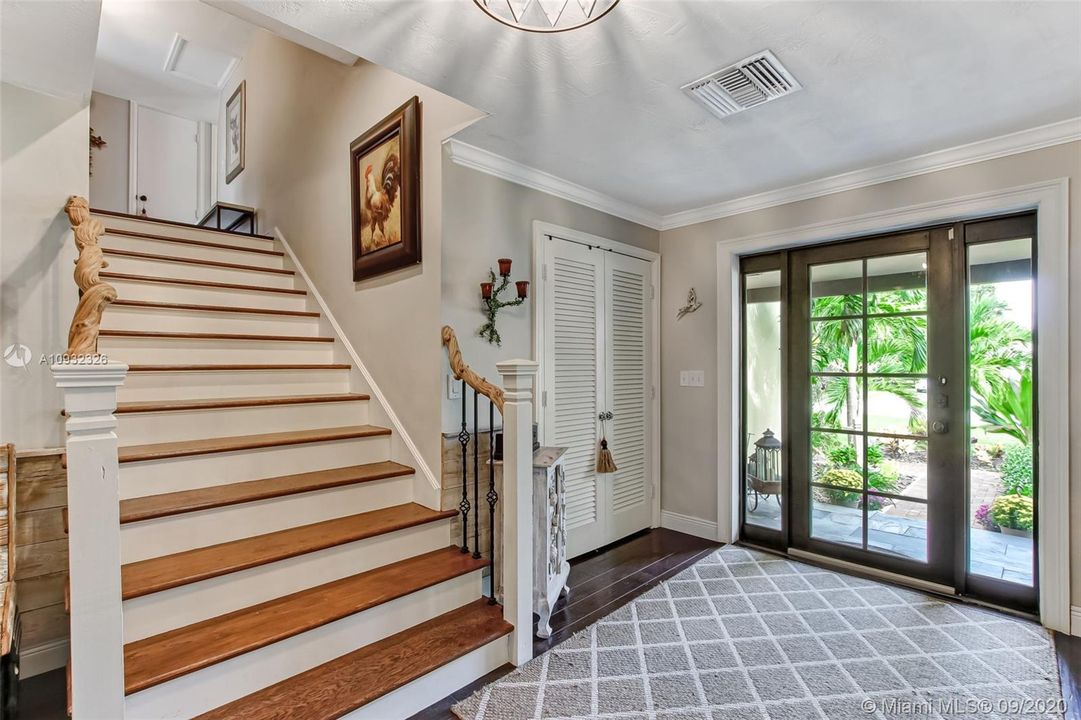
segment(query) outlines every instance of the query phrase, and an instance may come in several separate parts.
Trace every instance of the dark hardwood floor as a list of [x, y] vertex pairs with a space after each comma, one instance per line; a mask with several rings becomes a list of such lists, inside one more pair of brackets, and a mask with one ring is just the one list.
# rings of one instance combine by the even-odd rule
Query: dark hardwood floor
[[[689, 566], [720, 546], [720, 544], [670, 530], [660, 528], [638, 534], [573, 560], [568, 584], [570, 591], [551, 618], [552, 636], [546, 640], [534, 638], [534, 656], [541, 654], [639, 595]], [[478, 689], [512, 671], [514, 666], [507, 664], [413, 716], [412, 720], [450, 720], [456, 717], [450, 711], [451, 706], [470, 695]]]
[[[719, 545], [711, 542], [665, 529], [657, 529], [627, 539], [573, 561], [569, 583], [572, 593], [552, 617], [553, 636], [547, 640], [534, 640], [534, 655], [539, 654], [698, 560]], [[66, 696], [64, 669], [59, 669], [20, 682], [20, 707], [18, 720], [64, 720]], [[1054, 633], [1063, 694], [1067, 705], [1065, 720], [1081, 720], [1081, 638]], [[417, 714], [412, 720], [449, 720], [454, 717], [449, 710], [452, 705], [512, 670], [511, 665], [506, 665]]]

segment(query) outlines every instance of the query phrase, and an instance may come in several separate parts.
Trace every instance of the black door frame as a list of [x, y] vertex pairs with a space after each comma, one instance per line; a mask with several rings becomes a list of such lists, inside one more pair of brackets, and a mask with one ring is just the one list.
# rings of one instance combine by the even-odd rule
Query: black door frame
[[[746, 436], [746, 275], [773, 270], [780, 270], [781, 328], [781, 355], [782, 419], [782, 471], [781, 526], [779, 530], [746, 523], [746, 471], [740, 473], [740, 539], [784, 552], [791, 547], [864, 565], [873, 560], [873, 568], [954, 588], [956, 594], [1034, 614], [1038, 607], [1039, 579], [1034, 561], [1034, 587], [968, 574], [969, 441], [967, 246], [972, 244], [1024, 237], [1032, 237], [1032, 275], [1036, 281], [1036, 213], [1028, 212], [893, 232], [740, 257], [741, 320], [740, 343], [740, 449]], [[928, 475], [928, 527], [936, 526], [943, 540], [929, 542], [927, 564], [810, 538], [808, 516], [790, 511], [791, 507], [809, 507], [810, 477], [795, 478], [796, 459], [809, 456], [810, 433], [791, 433], [791, 427], [809, 428], [809, 354], [785, 349], [809, 347], [809, 297], [796, 297], [810, 265], [859, 257], [872, 257], [926, 251], [928, 255]], [[936, 419], [946, 423], [946, 433], [929, 432]], [[962, 481], [930, 483], [931, 474]], [[1033, 321], [1033, 364], [1036, 368], [1036, 325]], [[1037, 503], [1034, 542], [1038, 542], [1039, 508]], [[1034, 373], [1034, 401], [1038, 394], [1038, 373]]]

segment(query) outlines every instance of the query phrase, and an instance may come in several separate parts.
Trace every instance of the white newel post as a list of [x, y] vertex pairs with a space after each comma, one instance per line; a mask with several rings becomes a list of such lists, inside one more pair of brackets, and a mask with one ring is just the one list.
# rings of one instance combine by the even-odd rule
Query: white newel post
[[117, 363], [99, 365], [62, 363], [51, 366], [58, 387], [64, 391], [67, 438], [66, 444], [68, 515], [72, 705], [74, 720], [122, 720], [124, 713], [124, 669], [118, 474], [118, 440], [115, 431], [116, 388], [124, 382], [128, 367]]
[[533, 614], [532, 609], [533, 578], [532, 521], [532, 463], [533, 383], [539, 367], [536, 361], [516, 359], [497, 363], [505, 394], [503, 414], [503, 493], [500, 499], [503, 516], [503, 574], [504, 618], [516, 628], [511, 636], [510, 661], [518, 667], [532, 659]]

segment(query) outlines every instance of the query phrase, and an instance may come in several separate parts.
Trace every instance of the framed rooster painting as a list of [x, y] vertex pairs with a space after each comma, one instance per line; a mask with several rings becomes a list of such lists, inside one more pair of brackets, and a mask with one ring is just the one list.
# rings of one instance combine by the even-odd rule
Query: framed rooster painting
[[421, 262], [420, 213], [420, 180], [419, 99], [414, 97], [350, 144], [353, 259], [353, 280], [358, 281]]

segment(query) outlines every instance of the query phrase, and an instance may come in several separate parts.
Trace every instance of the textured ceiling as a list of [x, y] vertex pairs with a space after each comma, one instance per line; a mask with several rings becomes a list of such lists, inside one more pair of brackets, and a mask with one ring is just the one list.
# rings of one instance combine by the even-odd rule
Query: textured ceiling
[[95, 0], [1, 0], [0, 5], [0, 77], [3, 81], [56, 96], [82, 99], [90, 95], [101, 1]]
[[236, 57], [242, 56], [256, 28], [247, 22], [195, 0], [172, 0], [153, 2], [145, 0], [104, 0], [94, 70], [94, 89], [166, 112], [193, 119], [216, 122], [220, 90], [164, 70], [164, 64], [177, 33], [193, 47], [199, 47]]
[[[742, 2], [625, 0], [601, 22], [565, 34], [538, 35], [502, 27], [475, 8], [470, 0], [327, 0], [317, 3], [292, 0], [218, 0], [217, 7], [240, 4], [247, 14], [257, 13], [447, 93], [491, 114], [458, 136], [463, 141], [655, 212], [666, 214], [984, 139], [1081, 115], [1081, 2]], [[763, 49], [771, 49], [805, 88], [790, 96], [721, 121], [681, 93], [683, 84]]]

